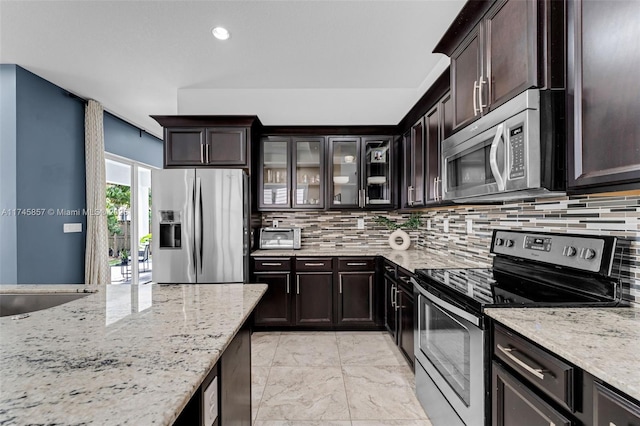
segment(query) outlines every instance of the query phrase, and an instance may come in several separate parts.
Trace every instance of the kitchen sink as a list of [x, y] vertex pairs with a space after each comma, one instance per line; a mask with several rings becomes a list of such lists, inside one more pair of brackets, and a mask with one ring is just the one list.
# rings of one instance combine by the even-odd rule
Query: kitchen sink
[[50, 293], [4, 293], [0, 294], [0, 317], [19, 315], [49, 308], [63, 304], [89, 295], [91, 293], [80, 293], [76, 292], [64, 293]]

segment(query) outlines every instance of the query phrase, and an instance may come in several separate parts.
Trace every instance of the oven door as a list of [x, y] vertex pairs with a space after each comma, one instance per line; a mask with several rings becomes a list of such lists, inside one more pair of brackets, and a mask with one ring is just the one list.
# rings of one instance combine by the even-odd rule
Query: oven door
[[484, 332], [481, 327], [481, 319], [448, 302], [437, 297], [416, 285], [418, 326], [415, 335], [415, 357], [430, 380], [422, 380], [416, 364], [416, 385], [418, 397], [434, 425], [457, 424], [451, 413], [443, 413], [441, 405], [433, 395], [439, 392], [453, 409], [458, 417], [467, 426], [484, 424], [485, 412], [484, 389], [485, 385], [484, 364]]

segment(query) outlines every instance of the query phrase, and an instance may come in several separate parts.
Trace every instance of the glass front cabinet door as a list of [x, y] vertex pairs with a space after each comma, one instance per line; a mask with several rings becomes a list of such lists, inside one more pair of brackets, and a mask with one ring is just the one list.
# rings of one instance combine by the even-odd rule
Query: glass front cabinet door
[[392, 141], [390, 137], [384, 137], [380, 138], [372, 137], [362, 137], [362, 161], [363, 169], [362, 184], [363, 202], [365, 207], [386, 207], [392, 205], [392, 198], [391, 153]]
[[259, 179], [259, 210], [310, 209], [323, 209], [325, 205], [325, 142], [323, 137], [288, 137], [268, 136], [261, 139], [261, 171]]
[[289, 190], [289, 172], [290, 168], [289, 155], [289, 138], [268, 137], [261, 140], [261, 154], [262, 166], [260, 178], [259, 199], [259, 205], [261, 209], [268, 210], [276, 210], [290, 207]]
[[330, 157], [329, 203], [331, 208], [362, 208], [391, 207], [393, 202], [391, 169], [392, 157], [392, 138], [387, 136], [383, 137], [367, 137], [329, 137]]
[[292, 138], [294, 172], [292, 198], [292, 207], [304, 209], [317, 209], [324, 208], [324, 184], [325, 180], [324, 175], [324, 138], [319, 137], [315, 138]]

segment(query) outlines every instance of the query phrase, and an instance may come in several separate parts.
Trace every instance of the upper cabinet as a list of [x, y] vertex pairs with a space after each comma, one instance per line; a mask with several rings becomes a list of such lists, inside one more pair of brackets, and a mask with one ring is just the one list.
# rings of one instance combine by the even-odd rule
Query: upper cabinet
[[378, 137], [366, 136], [364, 137], [329, 137], [329, 195], [328, 199], [330, 208], [346, 208], [393, 207], [393, 180], [391, 164], [393, 159], [392, 144], [392, 137], [388, 136]]
[[254, 116], [151, 116], [164, 127], [164, 167], [228, 167], [249, 169], [251, 165], [251, 140], [258, 133], [256, 128], [260, 126], [259, 120]]
[[640, 104], [638, 97], [640, 90], [640, 81], [635, 75], [640, 66], [640, 52], [637, 48], [637, 42], [640, 38], [640, 28], [638, 18], [640, 14], [640, 2], [633, 0], [610, 2], [586, 1], [568, 1], [568, 43], [567, 80], [569, 160], [568, 189], [572, 192], [593, 192], [608, 190], [638, 189], [640, 177]]
[[324, 190], [325, 184], [324, 173], [324, 151], [325, 145], [323, 137], [290, 137], [271, 136], [262, 138], [260, 145], [261, 166], [259, 172], [259, 209], [264, 210], [279, 210], [292, 208], [301, 209], [324, 209]]
[[404, 165], [402, 192], [402, 208], [419, 207], [436, 203], [442, 201], [441, 173], [441, 141], [452, 133], [452, 109], [451, 94], [447, 93], [433, 104], [423, 117], [419, 119], [403, 137]]
[[433, 52], [446, 54], [452, 58], [450, 67], [452, 104], [452, 131], [460, 129], [530, 87], [552, 87], [557, 84], [561, 87], [564, 81], [561, 77], [564, 51], [562, 24], [563, 15], [561, 2], [529, 0], [498, 0], [494, 2], [486, 1], [468, 2]]

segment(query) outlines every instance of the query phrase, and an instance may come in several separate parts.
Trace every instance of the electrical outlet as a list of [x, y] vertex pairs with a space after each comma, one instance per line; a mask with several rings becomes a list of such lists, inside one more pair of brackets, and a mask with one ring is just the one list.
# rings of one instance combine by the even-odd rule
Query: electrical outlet
[[471, 219], [466, 219], [466, 233], [468, 234], [472, 234], [473, 232], [473, 220]]
[[272, 227], [274, 228], [278, 228], [278, 220], [273, 220], [272, 223]]
[[444, 219], [443, 221], [444, 233], [449, 233], [449, 219]]
[[431, 230], [432, 228], [432, 224], [431, 219], [427, 219], [427, 230]]
[[357, 221], [357, 228], [358, 230], [362, 230], [365, 229], [365, 223], [364, 218], [358, 218]]

